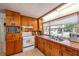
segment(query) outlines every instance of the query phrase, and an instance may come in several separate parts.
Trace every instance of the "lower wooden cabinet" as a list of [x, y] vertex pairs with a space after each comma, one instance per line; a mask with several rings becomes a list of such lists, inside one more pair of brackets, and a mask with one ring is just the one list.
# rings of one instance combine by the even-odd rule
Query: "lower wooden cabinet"
[[35, 45], [37, 49], [38, 48], [41, 52], [47, 56], [79, 56], [79, 50], [72, 49], [71, 47], [63, 45], [60, 44], [52, 41], [47, 40], [43, 38], [36, 36], [35, 40], [36, 42], [34, 43], [39, 42]]
[[49, 41], [45, 41], [45, 49], [44, 47], [45, 51], [44, 51], [46, 56], [50, 56], [51, 54], [51, 50], [50, 46], [51, 48], [50, 43]]
[[17, 39], [14, 43], [16, 44], [14, 44], [15, 48], [13, 49], [15, 49], [15, 53], [21, 52], [23, 47], [22, 46], [22, 40], [20, 38], [18, 41]]
[[35, 37], [35, 47], [38, 48], [38, 37]]
[[60, 49], [61, 49], [60, 45], [53, 42], [51, 42], [51, 56], [61, 56], [61, 54]]
[[60, 49], [63, 51], [61, 51], [63, 56], [77, 56], [77, 51], [74, 50], [68, 47], [64, 47], [64, 46]]
[[7, 32], [6, 39], [6, 55], [10, 55], [15, 54], [22, 51], [22, 41], [20, 33], [14, 33], [16, 34], [12, 33], [14, 34], [8, 33]]
[[10, 55], [14, 54], [14, 41], [10, 41], [6, 42], [6, 55]]

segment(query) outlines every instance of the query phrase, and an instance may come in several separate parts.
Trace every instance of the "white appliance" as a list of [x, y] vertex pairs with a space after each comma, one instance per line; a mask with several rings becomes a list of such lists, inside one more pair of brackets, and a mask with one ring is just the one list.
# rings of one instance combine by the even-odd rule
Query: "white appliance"
[[34, 38], [34, 36], [32, 36], [32, 32], [22, 32], [23, 42], [23, 46], [24, 48], [27, 47], [33, 46], [35, 41]]
[[79, 33], [71, 33], [71, 36], [70, 41], [77, 42], [79, 43]]

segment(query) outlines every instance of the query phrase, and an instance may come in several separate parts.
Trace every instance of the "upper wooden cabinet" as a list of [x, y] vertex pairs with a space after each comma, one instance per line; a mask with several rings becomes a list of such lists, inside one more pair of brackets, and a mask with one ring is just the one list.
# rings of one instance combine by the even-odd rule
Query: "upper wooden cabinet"
[[38, 24], [36, 19], [33, 19], [33, 31], [38, 31]]
[[33, 26], [33, 19], [29, 17], [21, 15], [21, 22], [22, 26]]
[[38, 20], [39, 24], [38, 27], [39, 25], [39, 31], [42, 31], [43, 29], [42, 22], [43, 24], [42, 19], [40, 19]]
[[30, 18], [29, 16], [28, 20], [28, 24], [29, 26], [33, 26], [33, 18]]
[[20, 20], [20, 14], [19, 13], [8, 10], [5, 10], [6, 18], [6, 26], [20, 26], [21, 25]]
[[37, 20], [34, 18], [29, 17], [21, 15], [21, 22], [22, 26], [32, 26], [32, 28], [33, 26], [32, 31], [37, 31], [38, 29], [38, 27]]
[[21, 22], [22, 26], [28, 26], [29, 22], [28, 24], [28, 20], [29, 18], [25, 16], [21, 15]]

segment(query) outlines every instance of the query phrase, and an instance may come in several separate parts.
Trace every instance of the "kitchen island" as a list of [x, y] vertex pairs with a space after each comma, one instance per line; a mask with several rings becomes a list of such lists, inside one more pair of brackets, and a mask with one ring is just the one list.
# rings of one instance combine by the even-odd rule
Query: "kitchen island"
[[39, 36], [36, 36], [35, 39], [35, 47], [38, 48], [41, 52], [47, 56], [78, 56], [79, 54], [79, 43], [69, 41], [69, 40], [60, 41], [53, 39], [52, 40], [49, 36], [43, 35]]

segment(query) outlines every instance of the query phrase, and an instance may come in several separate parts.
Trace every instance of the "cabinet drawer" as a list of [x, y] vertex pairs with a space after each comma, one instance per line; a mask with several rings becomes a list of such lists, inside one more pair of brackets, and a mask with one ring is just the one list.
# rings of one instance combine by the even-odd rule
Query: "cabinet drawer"
[[76, 56], [77, 55], [77, 51], [74, 50], [68, 47], [62, 47], [62, 55], [65, 56]]

